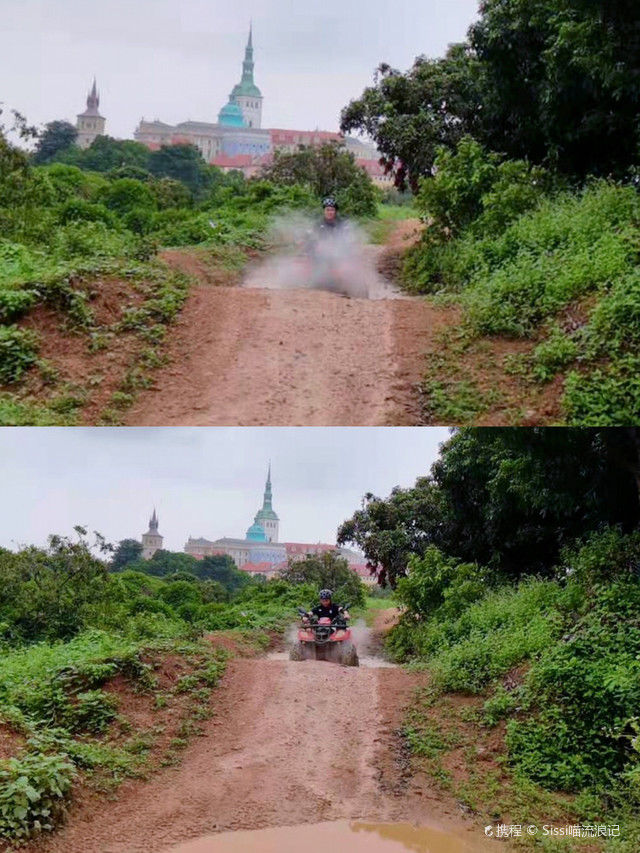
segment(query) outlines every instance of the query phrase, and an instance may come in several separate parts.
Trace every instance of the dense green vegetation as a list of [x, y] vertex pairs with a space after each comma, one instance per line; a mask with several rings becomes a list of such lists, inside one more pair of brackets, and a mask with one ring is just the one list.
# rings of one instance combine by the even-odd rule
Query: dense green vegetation
[[[430, 476], [419, 480], [414, 489], [396, 490], [387, 501], [367, 496], [365, 507], [344, 524], [340, 535], [358, 543], [383, 578], [392, 580], [403, 615], [386, 643], [394, 659], [429, 669], [429, 688], [418, 697], [405, 721], [404, 735], [408, 746], [441, 785], [488, 821], [511, 824], [620, 824], [622, 833], [611, 849], [635, 852], [640, 842], [640, 718], [640, 537], [638, 505], [640, 438], [638, 429], [536, 429], [520, 430], [461, 429], [444, 446]], [[463, 767], [451, 773], [452, 754], [464, 756]], [[547, 839], [549, 851], [571, 849], [572, 837], [565, 847]], [[465, 695], [464, 702], [452, 701], [455, 693]]]
[[620, 526], [626, 533], [636, 528], [640, 519], [640, 441], [637, 428], [599, 429], [577, 428], [470, 428], [457, 431], [444, 446], [429, 475], [418, 479], [414, 488], [394, 489], [386, 500], [367, 493], [361, 509], [339, 527], [338, 542], [358, 544], [383, 584], [389, 582], [393, 587], [406, 572], [408, 558], [412, 553], [422, 557], [432, 545], [461, 562], [480, 563], [496, 577], [518, 578], [532, 574], [551, 575], [563, 547], [576, 538], [607, 525]]
[[[123, 540], [115, 550], [99, 537], [92, 550], [84, 530], [78, 526], [75, 539], [52, 535], [46, 548], [28, 547], [15, 552], [0, 549], [0, 730], [15, 747], [8, 759], [0, 758], [0, 838], [20, 839], [54, 827], [62, 818], [73, 780], [80, 776], [85, 783], [108, 789], [130, 775], [145, 775], [156, 767], [174, 763], [189, 737], [198, 733], [197, 721], [212, 715], [212, 690], [223, 672], [228, 651], [216, 644], [216, 631], [241, 648], [260, 649], [268, 645], [270, 631], [282, 631], [291, 623], [297, 606], [308, 608], [316, 601], [318, 589], [302, 567], [300, 578], [268, 581], [251, 579], [224, 556], [196, 560], [186, 554], [158, 551], [150, 561], [139, 561], [139, 550], [131, 547], [131, 540]], [[135, 728], [120, 707], [123, 694], [144, 695], [159, 715], [166, 706], [175, 709], [172, 718], [144, 731]], [[343, 579], [359, 602], [363, 599], [361, 584], [353, 572]], [[169, 680], [163, 673], [163, 660], [179, 661], [180, 676]], [[174, 737], [163, 745], [161, 734], [169, 723], [174, 727]], [[121, 565], [121, 556], [128, 551], [132, 561]]]
[[[404, 733], [416, 754], [428, 754], [434, 742], [434, 722], [427, 709], [435, 709], [447, 693], [476, 694], [481, 700], [472, 719], [475, 743], [482, 743], [496, 725], [503, 726], [508, 783], [490, 797], [480, 784], [457, 794], [498, 823], [506, 813], [511, 823], [549, 822], [551, 804], [579, 824], [620, 824], [622, 844], [614, 848], [632, 852], [640, 841], [640, 824], [637, 819], [640, 802], [640, 753], [638, 709], [640, 698], [640, 536], [608, 528], [565, 552], [551, 579], [528, 578], [515, 584], [492, 581], [488, 572], [477, 565], [457, 564], [433, 546], [422, 558], [411, 559], [409, 575], [398, 583], [397, 595], [407, 610], [389, 641], [389, 650], [399, 660], [413, 660], [429, 666], [431, 688], [412, 712]], [[440, 769], [441, 781], [455, 791], [455, 783]], [[516, 794], [529, 785], [529, 798], [519, 802]], [[543, 792], [561, 792], [562, 797], [553, 801]]]
[[[517, 0], [485, 0], [464, 44], [452, 45], [443, 59], [418, 58], [407, 74], [381, 65], [375, 83], [343, 110], [342, 129], [367, 131], [375, 140], [400, 188], [409, 182], [417, 193], [417, 207], [427, 226], [421, 243], [409, 253], [403, 274], [406, 285], [416, 292], [448, 294], [463, 305], [468, 344], [483, 336], [529, 337], [535, 343], [527, 356], [503, 368], [522, 377], [526, 393], [560, 375], [564, 391], [559, 419], [571, 424], [612, 425], [635, 423], [640, 407], [637, 347], [638, 316], [638, 199], [640, 11], [628, 0], [610, 3], [599, 0], [536, 0], [526, 5]], [[486, 406], [479, 391], [468, 388], [466, 405], [455, 398], [464, 388], [443, 375], [425, 386], [429, 416], [457, 422], [471, 419]]]
[[[422, 243], [406, 257], [404, 275], [409, 287], [418, 291], [456, 294], [465, 312], [468, 333], [472, 336], [499, 335], [532, 339], [537, 344], [517, 367], [531, 382], [546, 383], [560, 373], [566, 376], [563, 404], [568, 423], [591, 425], [633, 424], [640, 409], [637, 380], [640, 305], [637, 283], [640, 271], [637, 243], [640, 220], [640, 197], [635, 187], [602, 180], [592, 182], [580, 190], [543, 191], [549, 174], [529, 166], [525, 161], [498, 161], [471, 139], [463, 138], [454, 155], [444, 149], [436, 158], [436, 177], [423, 182], [416, 205], [431, 222]], [[580, 323], [569, 321], [570, 310], [581, 315]]]

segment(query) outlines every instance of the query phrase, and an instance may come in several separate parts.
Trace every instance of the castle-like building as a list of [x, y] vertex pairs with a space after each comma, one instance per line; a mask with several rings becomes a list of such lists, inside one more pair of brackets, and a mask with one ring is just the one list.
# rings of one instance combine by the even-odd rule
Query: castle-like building
[[[379, 164], [379, 154], [373, 145], [336, 133], [318, 130], [266, 129], [262, 127], [263, 96], [254, 79], [253, 33], [250, 26], [242, 67], [241, 79], [231, 90], [227, 103], [219, 110], [216, 122], [186, 120], [173, 126], [154, 118], [153, 122], [141, 118], [133, 138], [154, 151], [164, 145], [191, 144], [198, 148], [206, 161], [225, 171], [239, 170], [248, 178], [259, 174], [262, 168], [270, 163], [275, 150], [294, 152], [301, 146], [314, 147], [330, 141], [343, 143], [376, 184], [383, 187], [392, 186], [393, 180]], [[100, 100], [95, 81], [88, 96], [86, 110], [77, 116], [78, 144], [85, 149], [97, 136], [105, 134], [105, 118], [98, 113]]]
[[96, 81], [94, 77], [93, 85], [87, 97], [86, 108], [84, 112], [77, 115], [77, 121], [76, 126], [78, 133], [76, 143], [80, 148], [85, 148], [89, 147], [96, 137], [104, 134], [106, 119], [100, 115], [99, 109], [100, 99], [96, 84]]
[[216, 158], [246, 155], [257, 158], [269, 153], [272, 147], [270, 131], [261, 129], [263, 96], [254, 79], [253, 41], [252, 31], [250, 27], [242, 69], [242, 79], [233, 87], [227, 103], [219, 110], [217, 123], [187, 120], [176, 125], [170, 125], [158, 120], [151, 121], [141, 120], [134, 134], [134, 138], [153, 150], [163, 145], [189, 143], [198, 147], [207, 162], [215, 162]]
[[[225, 555], [230, 556], [238, 568], [253, 575], [275, 576], [288, 565], [289, 560], [303, 559], [307, 556], [336, 551], [367, 582], [373, 582], [361, 555], [351, 550], [326, 543], [279, 542], [279, 517], [273, 508], [272, 497], [271, 469], [269, 465], [262, 503], [246, 533], [244, 538], [223, 537], [215, 540], [190, 536], [183, 550], [198, 560], [208, 556]], [[158, 531], [158, 520], [155, 508], [149, 524], [149, 531], [142, 536], [143, 559], [150, 559], [155, 551], [162, 548], [162, 538]]]
[[159, 521], [154, 507], [153, 513], [149, 522], [149, 528], [147, 532], [143, 534], [141, 539], [143, 548], [141, 557], [144, 559], [150, 559], [155, 552], [162, 549], [163, 539], [159, 532]]

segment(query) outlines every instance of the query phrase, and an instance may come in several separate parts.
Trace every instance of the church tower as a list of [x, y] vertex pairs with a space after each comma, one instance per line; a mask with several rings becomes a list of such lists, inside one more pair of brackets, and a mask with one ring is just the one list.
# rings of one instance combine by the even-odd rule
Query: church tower
[[263, 506], [258, 512], [255, 517], [255, 523], [261, 526], [265, 533], [267, 542], [278, 543], [279, 518], [272, 507], [271, 469], [269, 463], [268, 474], [263, 499]]
[[94, 77], [93, 85], [87, 97], [87, 107], [85, 111], [77, 116], [77, 125], [78, 135], [76, 144], [81, 148], [85, 148], [89, 147], [96, 137], [104, 134], [106, 119], [99, 114], [99, 104], [100, 100], [96, 85], [96, 81]]
[[253, 128], [261, 128], [261, 122], [262, 104], [263, 98], [260, 90], [255, 84], [253, 75], [254, 69], [252, 37], [252, 27], [251, 25], [243, 63], [243, 69], [241, 82], [235, 86], [231, 93], [230, 100], [238, 105], [242, 112], [246, 126]]
[[149, 522], [149, 529], [146, 533], [142, 535], [142, 544], [143, 546], [142, 559], [149, 559], [153, 556], [155, 552], [162, 549], [163, 537], [159, 534], [158, 527], [159, 522], [154, 508], [152, 517]]

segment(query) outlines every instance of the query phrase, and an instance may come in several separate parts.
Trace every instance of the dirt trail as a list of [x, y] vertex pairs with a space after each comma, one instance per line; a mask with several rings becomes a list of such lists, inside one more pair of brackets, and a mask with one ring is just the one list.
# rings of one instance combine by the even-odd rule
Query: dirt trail
[[395, 732], [413, 690], [425, 676], [395, 668], [347, 668], [321, 662], [239, 658], [229, 661], [227, 672], [212, 698], [217, 714], [205, 724], [204, 735], [190, 744], [179, 767], [162, 771], [147, 782], [127, 781], [119, 789], [116, 802], [102, 799], [72, 809], [68, 825], [54, 836], [38, 843], [38, 851], [53, 853], [154, 853], [175, 843], [222, 831], [296, 825], [348, 818], [421, 821], [477, 835], [477, 828], [466, 824], [454, 803], [446, 803], [423, 782], [410, 778]]
[[[194, 287], [178, 323], [169, 349], [170, 365], [156, 374], [154, 389], [142, 393], [127, 417], [126, 425], [406, 425], [419, 423], [419, 402], [416, 388], [424, 371], [424, 353], [433, 342], [437, 330], [452, 322], [450, 311], [436, 310], [421, 299], [349, 299], [325, 291], [260, 289], [212, 286], [207, 268], [187, 252], [164, 253], [167, 262], [196, 276], [201, 283]], [[414, 237], [415, 222], [399, 223], [386, 248], [394, 252]]]

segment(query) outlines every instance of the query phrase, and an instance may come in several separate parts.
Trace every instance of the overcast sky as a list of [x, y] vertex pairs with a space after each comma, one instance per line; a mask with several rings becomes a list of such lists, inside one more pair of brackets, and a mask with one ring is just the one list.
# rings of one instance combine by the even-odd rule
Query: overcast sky
[[280, 518], [280, 541], [335, 542], [336, 527], [357, 509], [366, 491], [386, 497], [394, 486], [412, 487], [417, 477], [428, 473], [440, 444], [450, 436], [446, 428], [268, 428], [66, 428], [10, 428], [0, 429], [0, 546], [14, 549], [23, 544], [45, 545], [49, 533], [71, 534], [76, 523], [100, 532], [111, 542], [142, 536], [155, 505], [167, 550], [182, 550], [189, 535], [215, 539], [222, 536], [243, 537], [261, 504], [269, 459], [272, 465], [273, 506]]
[[85, 108], [87, 91], [95, 74], [101, 94], [100, 112], [107, 118], [106, 133], [119, 138], [130, 138], [141, 117], [174, 123], [188, 119], [214, 122], [233, 85], [239, 81], [249, 22], [253, 18], [255, 79], [264, 96], [263, 127], [337, 130], [340, 109], [372, 82], [373, 72], [382, 60], [405, 71], [417, 55], [442, 56], [448, 44], [463, 39], [477, 12], [479, 0], [215, 0], [0, 0], [0, 80], [0, 102], [25, 114], [30, 123], [41, 124], [58, 118], [76, 122], [76, 114]]

